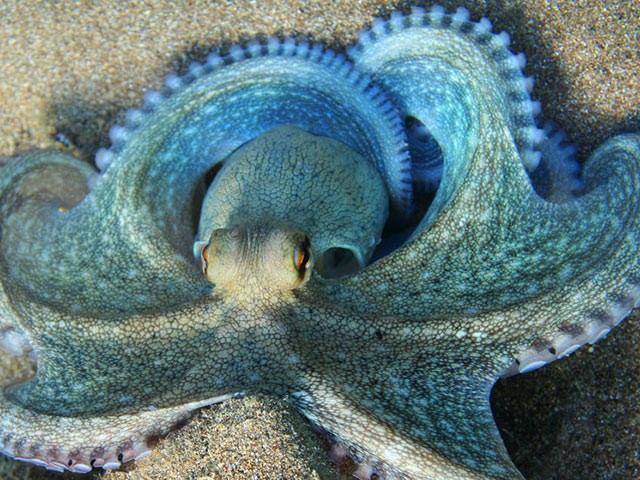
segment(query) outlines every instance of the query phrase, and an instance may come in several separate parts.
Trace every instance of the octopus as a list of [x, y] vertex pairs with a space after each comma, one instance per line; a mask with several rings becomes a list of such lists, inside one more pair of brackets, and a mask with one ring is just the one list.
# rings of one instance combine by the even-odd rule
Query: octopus
[[94, 468], [112, 469], [151, 453], [147, 440], [166, 433], [202, 407], [241, 395], [264, 394], [287, 398], [359, 465], [355, 475], [362, 479], [523, 479], [504, 448], [490, 409], [489, 392], [500, 377], [531, 371], [602, 338], [640, 304], [640, 134], [614, 136], [594, 151], [582, 169], [551, 127], [537, 128], [540, 105], [530, 99], [531, 80], [523, 75], [524, 56], [511, 53], [507, 33], [494, 34], [489, 20], [471, 21], [465, 8], [450, 14], [438, 6], [376, 21], [344, 55], [294, 39], [270, 38], [209, 55], [206, 62], [192, 64], [185, 75], [167, 77], [165, 90], [147, 93], [143, 108], [126, 112], [126, 125], [110, 129], [111, 148], [98, 151], [94, 167], [58, 150], [31, 151], [5, 161], [0, 171], [0, 346], [11, 353], [34, 357], [38, 373], [29, 381], [5, 387], [0, 398], [0, 451], [6, 456], [58, 471], [88, 472]]

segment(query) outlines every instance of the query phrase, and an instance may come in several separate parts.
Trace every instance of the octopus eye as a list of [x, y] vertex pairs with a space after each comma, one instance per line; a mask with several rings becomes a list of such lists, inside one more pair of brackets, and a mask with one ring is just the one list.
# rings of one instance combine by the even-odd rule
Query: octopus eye
[[197, 241], [194, 243], [193, 250], [194, 258], [196, 262], [201, 268], [202, 272], [206, 274], [206, 270], [209, 259], [209, 243], [201, 241]]
[[300, 243], [295, 247], [294, 252], [294, 264], [296, 269], [300, 274], [304, 274], [308, 268], [311, 262], [310, 240], [306, 236], [304, 241]]

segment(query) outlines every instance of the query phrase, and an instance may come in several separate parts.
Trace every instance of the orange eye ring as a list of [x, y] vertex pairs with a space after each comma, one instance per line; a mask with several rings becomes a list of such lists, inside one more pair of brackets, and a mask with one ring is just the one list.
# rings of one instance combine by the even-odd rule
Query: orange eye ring
[[304, 274], [309, 267], [312, 259], [310, 247], [310, 242], [307, 236], [304, 241], [300, 243], [295, 247], [294, 252], [294, 265], [296, 269], [300, 274]]
[[200, 254], [201, 258], [201, 267], [202, 271], [206, 276], [207, 272], [207, 268], [209, 261], [209, 244], [208, 244], [203, 247]]
[[200, 268], [203, 273], [206, 274], [207, 266], [209, 259], [209, 243], [201, 241], [196, 241], [193, 245], [193, 249], [194, 259]]

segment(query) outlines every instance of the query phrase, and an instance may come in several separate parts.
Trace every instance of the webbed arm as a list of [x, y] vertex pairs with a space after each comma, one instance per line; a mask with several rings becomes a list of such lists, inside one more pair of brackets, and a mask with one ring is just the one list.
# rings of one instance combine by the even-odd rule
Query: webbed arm
[[384, 315], [398, 313], [442, 318], [454, 314], [471, 314], [504, 308], [547, 294], [568, 283], [588, 285], [587, 279], [598, 278], [599, 289], [618, 296], [638, 298], [635, 292], [637, 252], [633, 238], [638, 235], [638, 135], [616, 137], [597, 150], [586, 164], [580, 196], [572, 200], [568, 192], [563, 192], [563, 204], [544, 201], [535, 191], [526, 170], [535, 168], [540, 155], [531, 148], [542, 132], [536, 130], [533, 116], [536, 106], [531, 100], [521, 68], [522, 58], [508, 51], [508, 37], [492, 34], [489, 21], [471, 22], [465, 9], [449, 15], [439, 6], [426, 11], [416, 7], [409, 16], [395, 14], [390, 20], [378, 22], [370, 32], [363, 33], [358, 44], [350, 51], [356, 65], [386, 87], [402, 114], [422, 122], [440, 146], [444, 165], [438, 190], [424, 217], [406, 244], [353, 278], [321, 287], [334, 300], [345, 306], [355, 299], [363, 298], [359, 308]]
[[312, 367], [299, 369], [297, 388], [291, 396], [295, 404], [314, 422], [333, 434], [339, 447], [347, 448], [362, 468], [389, 478], [434, 479], [522, 479], [521, 475], [511, 462], [493, 420], [489, 402], [490, 391], [496, 379], [511, 361], [508, 342], [488, 333], [485, 327], [486, 318], [457, 317], [440, 322], [430, 322], [424, 318], [406, 318], [361, 315], [327, 304], [323, 308], [311, 309], [313, 317], [322, 321], [306, 323], [304, 330], [291, 323], [288, 327], [296, 334], [294, 343], [296, 364]]
[[[483, 197], [460, 192], [461, 209], [446, 209], [406, 245], [352, 277], [324, 284], [315, 277], [300, 294], [301, 302], [327, 310], [311, 332], [301, 332], [299, 343], [314, 364], [323, 366], [321, 375], [311, 376], [296, 398], [307, 415], [336, 435], [339, 443], [356, 449], [356, 458], [383, 474], [401, 472], [413, 478], [459, 479], [464, 478], [522, 478], [508, 457], [494, 423], [489, 404], [489, 392], [500, 375], [530, 370], [567, 354], [583, 343], [595, 341], [628, 314], [640, 298], [638, 253], [640, 161], [640, 139], [634, 134], [613, 139], [598, 150], [585, 170], [584, 179], [590, 192], [571, 204], [549, 204], [538, 198], [537, 209], [514, 210], [514, 198], [497, 197], [477, 224], [463, 214], [484, 205]], [[464, 289], [462, 276], [479, 257], [487, 260], [467, 299], [485, 299], [475, 309], [462, 303]], [[482, 296], [475, 290], [481, 287], [492, 288], [494, 282], [501, 282]], [[442, 275], [423, 277], [429, 270]], [[318, 348], [317, 337], [325, 342]], [[544, 259], [555, 256], [556, 263]]]
[[[38, 318], [40, 327], [32, 339], [37, 354], [37, 373], [31, 381], [6, 388], [0, 397], [0, 447], [4, 454], [55, 470], [68, 470], [85, 473], [93, 467], [118, 468], [120, 464], [149, 453], [148, 438], [165, 434], [199, 407], [225, 400], [241, 391], [248, 376], [247, 371], [239, 368], [244, 338], [241, 332], [234, 334], [224, 319], [235, 317], [216, 298], [158, 315], [137, 315], [119, 318], [90, 318], [64, 314], [39, 305], [28, 305], [19, 309], [20, 315]], [[228, 347], [210, 349], [213, 342]], [[188, 354], [184, 349], [185, 342], [190, 345]]]
[[43, 151], [25, 154], [10, 160], [2, 168], [0, 189], [1, 279], [5, 296], [2, 308], [11, 311], [15, 303], [36, 301], [57, 306], [75, 313], [123, 313], [178, 304], [203, 294], [208, 287], [198, 275], [191, 259], [173, 251], [164, 239], [143, 220], [138, 221], [136, 210], [119, 196], [117, 182], [105, 183], [90, 192], [86, 183], [95, 172], [87, 163], [57, 151]]
[[[291, 125], [338, 140], [358, 152], [374, 152], [371, 158], [391, 193], [394, 209], [405, 213], [412, 199], [404, 142], [397, 115], [379, 88], [371, 86], [368, 78], [356, 72], [343, 56], [307, 44], [273, 39], [262, 45], [250, 44], [246, 50], [234, 50], [226, 57], [211, 55], [205, 64], [193, 64], [185, 77], [169, 77], [165, 91], [148, 93], [143, 109], [127, 111], [127, 125], [111, 129], [112, 148], [100, 151], [96, 159], [101, 174], [93, 175], [85, 164], [58, 153], [39, 153], [14, 160], [2, 169], [3, 259], [5, 296], [12, 287], [23, 289], [28, 297], [85, 313], [158, 311], [200, 298], [211, 288], [198, 271], [191, 254], [199, 210], [197, 192], [208, 171], [244, 143], [280, 125]], [[25, 203], [24, 175], [46, 184], [51, 169], [61, 189], [45, 199], [37, 192]], [[81, 198], [67, 199], [70, 190], [87, 194], [84, 201], [67, 211], [65, 205], [77, 203]], [[89, 176], [92, 190], [87, 193], [84, 184]], [[18, 300], [7, 298], [5, 304]]]
[[[558, 204], [544, 201], [535, 194], [524, 172], [516, 163], [518, 157], [505, 155], [478, 165], [452, 200], [431, 223], [424, 222], [405, 245], [357, 275], [343, 281], [325, 286], [334, 299], [345, 302], [364, 294], [363, 306], [372, 312], [416, 314], [424, 313], [437, 318], [453, 313], [477, 312], [505, 307], [539, 296], [568, 283], [588, 285], [587, 278], [598, 279], [598, 288], [612, 292], [626, 290], [631, 295], [637, 282], [637, 236], [640, 228], [638, 219], [640, 143], [636, 134], [611, 139], [596, 152], [585, 168], [584, 177], [586, 193], [572, 202]], [[500, 140], [494, 137], [488, 144], [494, 150]], [[480, 148], [477, 155], [490, 159], [487, 152]]]

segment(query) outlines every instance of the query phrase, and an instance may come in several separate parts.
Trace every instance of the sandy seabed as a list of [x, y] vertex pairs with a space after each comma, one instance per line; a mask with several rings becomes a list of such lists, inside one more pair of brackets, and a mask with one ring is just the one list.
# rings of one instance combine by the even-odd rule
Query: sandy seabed
[[[97, 148], [108, 145], [109, 126], [122, 122], [127, 108], [141, 106], [143, 92], [160, 88], [167, 73], [184, 72], [190, 61], [200, 61], [221, 45], [245, 41], [260, 35], [293, 35], [341, 48], [355, 41], [356, 33], [370, 24], [372, 17], [408, 7], [409, 3], [386, 1], [147, 1], [62, 1], [56, 2], [5, 0], [0, 5], [0, 155], [8, 155], [31, 148], [65, 148], [66, 142], [77, 155], [91, 162]], [[640, 330], [636, 314], [595, 347], [585, 347], [573, 356], [538, 371], [499, 382], [493, 396], [495, 413], [513, 458], [528, 479], [631, 479], [640, 477], [640, 397]], [[581, 159], [607, 138], [622, 131], [640, 131], [640, 2], [575, 0], [549, 1], [483, 1], [440, 2], [452, 12], [458, 4], [467, 7], [475, 20], [487, 15], [497, 29], [511, 33], [512, 50], [525, 52], [529, 61], [526, 71], [536, 78], [533, 97], [543, 103], [543, 115], [567, 132], [569, 141], [577, 145]], [[133, 465], [128, 472], [108, 473], [109, 478], [313, 479], [335, 477], [322, 452], [321, 443], [308, 429], [301, 418], [283, 402], [262, 398], [248, 398], [205, 410], [194, 422], [156, 447], [153, 455]], [[67, 476], [36, 469], [9, 460], [0, 465], [1, 478], [62, 478]], [[2, 356], [6, 372], [14, 368], [12, 360]]]

